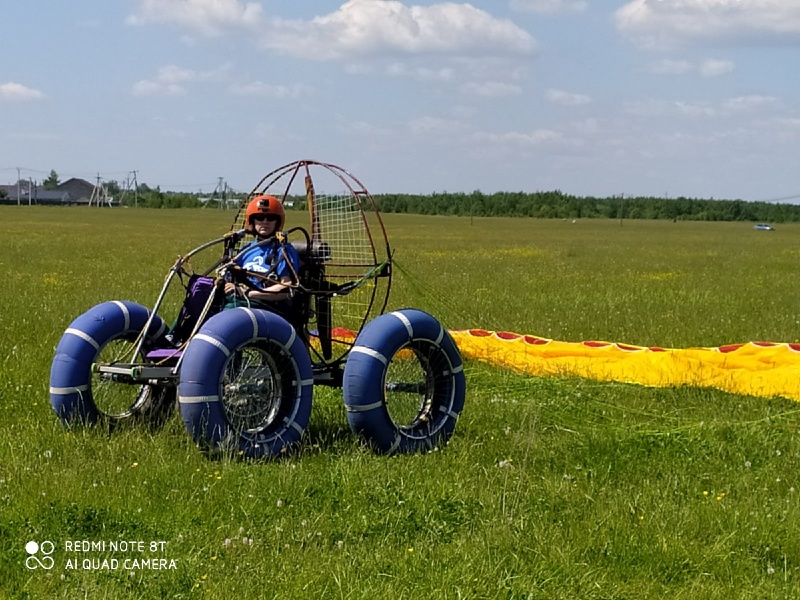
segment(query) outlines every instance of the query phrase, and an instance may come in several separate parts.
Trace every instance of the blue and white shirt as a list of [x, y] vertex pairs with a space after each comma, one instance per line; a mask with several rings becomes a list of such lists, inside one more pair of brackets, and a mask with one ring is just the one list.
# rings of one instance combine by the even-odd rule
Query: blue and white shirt
[[[244, 248], [234, 261], [243, 269], [264, 274], [277, 281], [286, 278], [294, 279], [292, 269], [297, 273], [300, 267], [300, 260], [296, 249], [289, 243], [282, 244], [277, 238], [273, 238], [259, 246], [257, 242], [253, 242]], [[251, 277], [251, 282], [259, 287], [263, 287], [268, 284], [262, 279]], [[292, 267], [287, 263], [287, 257]]]

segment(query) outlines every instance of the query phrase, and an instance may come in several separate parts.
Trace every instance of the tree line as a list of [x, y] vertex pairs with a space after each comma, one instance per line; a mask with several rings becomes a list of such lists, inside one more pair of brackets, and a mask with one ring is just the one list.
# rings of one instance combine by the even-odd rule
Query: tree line
[[[800, 205], [781, 203], [722, 200], [680, 197], [670, 198], [643, 196], [621, 196], [603, 197], [570, 195], [560, 191], [516, 192], [499, 192], [487, 194], [477, 190], [470, 193], [435, 192], [430, 194], [375, 194], [374, 198], [379, 210], [386, 213], [404, 213], [428, 215], [449, 215], [474, 217], [497, 216], [573, 219], [585, 218], [771, 222], [776, 223], [800, 222]], [[203, 206], [208, 194], [162, 191], [158, 186], [153, 188], [144, 183], [139, 184], [136, 190], [125, 190], [116, 180], [104, 183], [108, 196], [114, 197], [120, 204], [148, 208], [195, 208]], [[59, 176], [53, 169], [42, 184], [45, 189], [56, 189], [59, 184]], [[305, 210], [306, 197], [292, 196], [291, 200], [295, 209]], [[244, 200], [244, 194], [233, 195]]]
[[557, 191], [528, 192], [500, 192], [487, 194], [477, 191], [470, 193], [435, 193], [427, 195], [405, 194], [381, 194], [374, 197], [380, 211], [387, 213], [409, 213], [429, 215], [488, 216], [502, 216], [573, 219], [580, 218], [637, 219], [659, 219], [709, 221], [800, 222], [800, 205], [738, 200], [722, 200], [679, 197], [675, 198], [620, 196], [606, 197], [576, 196]]

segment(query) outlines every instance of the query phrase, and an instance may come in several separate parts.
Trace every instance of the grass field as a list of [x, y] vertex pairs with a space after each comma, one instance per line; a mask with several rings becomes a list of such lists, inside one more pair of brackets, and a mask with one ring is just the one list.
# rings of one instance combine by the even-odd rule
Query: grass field
[[[317, 389], [310, 428], [300, 451], [284, 460], [257, 463], [207, 460], [191, 443], [177, 415], [161, 431], [64, 431], [49, 406], [47, 379], [55, 345], [72, 319], [103, 300], [128, 299], [151, 305], [175, 256], [228, 230], [233, 214], [206, 210], [162, 211], [0, 207], [0, 369], [0, 598], [459, 598], [482, 599], [794, 598], [800, 596], [799, 407], [795, 401], [738, 396], [707, 389], [657, 389], [572, 379], [537, 379], [469, 362], [467, 404], [449, 446], [431, 454], [387, 458], [371, 454], [348, 430], [340, 392]], [[566, 341], [594, 339], [671, 347], [709, 346], [754, 340], [798, 341], [797, 278], [799, 225], [786, 225], [771, 233], [753, 231], [750, 224], [482, 219], [385, 215], [396, 266], [390, 309], [411, 306], [428, 310], [453, 329], [477, 327], [526, 333]], [[26, 569], [26, 542], [53, 542], [54, 569]], [[174, 569], [141, 569], [141, 559], [174, 561]], [[108, 550], [111, 541], [144, 542], [121, 551]], [[83, 551], [80, 542], [107, 543], [107, 548]], [[289, 212], [290, 226], [303, 217]]]

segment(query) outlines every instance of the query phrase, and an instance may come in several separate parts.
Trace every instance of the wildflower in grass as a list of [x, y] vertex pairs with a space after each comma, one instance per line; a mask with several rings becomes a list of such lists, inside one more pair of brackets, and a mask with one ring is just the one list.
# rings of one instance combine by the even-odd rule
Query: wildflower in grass
[[277, 506], [277, 508], [281, 508], [283, 505], [283, 501], [280, 499], [278, 499], [276, 504]]
[[720, 502], [725, 498], [725, 492], [720, 492], [721, 493], [717, 494], [716, 499], [719, 503]]
[[138, 467], [139, 463], [137, 462], [133, 462], [131, 466], [131, 468], [135, 468]]
[[414, 552], [414, 548], [413, 547], [409, 547], [407, 550], [408, 553], [412, 553]]
[[744, 464], [745, 468], [750, 469], [752, 465], [750, 461], [746, 461]]
[[336, 545], [339, 550], [343, 549], [344, 543], [342, 540], [338, 540], [336, 543]]
[[706, 497], [709, 495], [709, 492], [704, 490], [703, 492], [703, 496]]
[[122, 467], [120, 466], [118, 466], [116, 470], [117, 473], [121, 473], [122, 471]]
[[224, 545], [227, 549], [228, 548], [232, 545], [232, 541], [230, 538], [226, 538], [224, 541]]
[[504, 468], [511, 467], [512, 465], [512, 460], [513, 459], [510, 458], [502, 460], [498, 463], [498, 468]]
[[44, 456], [44, 457], [49, 459], [50, 458], [52, 457], [52, 451], [48, 450], [47, 450], [43, 452]]
[[769, 575], [773, 575], [775, 572], [774, 566], [770, 565], [767, 568], [766, 573]]

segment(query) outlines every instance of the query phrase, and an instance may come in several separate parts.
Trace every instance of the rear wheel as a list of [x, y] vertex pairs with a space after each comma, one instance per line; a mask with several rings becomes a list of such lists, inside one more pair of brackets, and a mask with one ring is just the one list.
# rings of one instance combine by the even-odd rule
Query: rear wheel
[[425, 451], [446, 443], [451, 436], [465, 400], [466, 386], [460, 354], [451, 337], [431, 315], [418, 310], [406, 309], [377, 317], [366, 326], [358, 336], [345, 364], [343, 388], [348, 420], [351, 429], [362, 436], [376, 452], [387, 454]]

